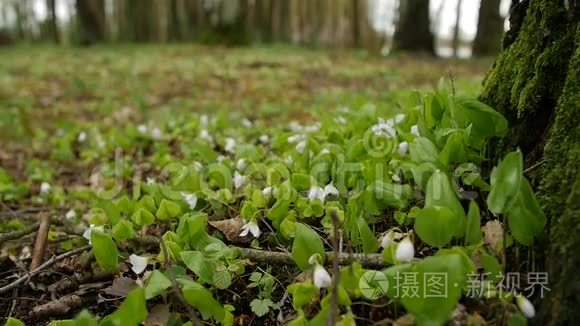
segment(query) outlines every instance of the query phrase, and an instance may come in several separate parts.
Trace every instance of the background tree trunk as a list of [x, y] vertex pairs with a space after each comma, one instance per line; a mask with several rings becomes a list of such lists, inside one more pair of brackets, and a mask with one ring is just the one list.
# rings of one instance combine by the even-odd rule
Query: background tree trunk
[[422, 52], [430, 54], [434, 54], [434, 37], [430, 29], [429, 4], [430, 0], [407, 0], [400, 3], [400, 15], [399, 22], [394, 37], [393, 49], [396, 51], [401, 51]]
[[55, 43], [59, 43], [59, 37], [58, 22], [56, 12], [56, 0], [46, 0], [47, 14], [47, 20], [46, 22], [48, 35], [51, 40]]
[[453, 32], [452, 46], [453, 50], [453, 55], [454, 57], [458, 57], [461, 40], [460, 39], [460, 22], [461, 14], [462, 0], [458, 0], [456, 8], [456, 17], [455, 24]]
[[501, 40], [504, 29], [504, 20], [499, 11], [501, 0], [482, 0], [480, 6], [477, 30], [473, 45], [473, 56], [489, 56], [496, 55], [501, 49]]
[[101, 42], [105, 40], [105, 4], [104, 0], [76, 0], [75, 5], [79, 28], [79, 33], [78, 40], [81, 45], [89, 45], [97, 42]]
[[[513, 43], [507, 42], [503, 52], [486, 78], [481, 100], [495, 108], [506, 116], [510, 123], [510, 131], [502, 140], [492, 146], [492, 156], [499, 157], [509, 150], [520, 147], [525, 155], [525, 167], [530, 169], [527, 173], [538, 191], [540, 202], [549, 220], [545, 239], [540, 239], [539, 255], [545, 264], [539, 271], [548, 271], [551, 290], [541, 302], [539, 324], [573, 324], [580, 319], [580, 275], [577, 270], [580, 263], [578, 251], [580, 247], [580, 176], [578, 163], [580, 159], [580, 48], [579, 8], [573, 0], [568, 7], [555, 0], [533, 0], [519, 3], [514, 10], [528, 10], [524, 13], [512, 11], [510, 20], [512, 32], [516, 33]], [[522, 17], [520, 22], [513, 17]]]

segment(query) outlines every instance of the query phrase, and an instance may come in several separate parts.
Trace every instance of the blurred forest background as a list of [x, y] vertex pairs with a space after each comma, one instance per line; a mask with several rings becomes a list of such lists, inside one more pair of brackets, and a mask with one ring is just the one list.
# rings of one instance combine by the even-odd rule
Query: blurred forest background
[[518, 2], [510, 0], [286, 0], [0, 0], [0, 44], [6, 45], [18, 43], [53, 43], [73, 45], [88, 45], [96, 43], [135, 43], [200, 42], [210, 44], [236, 45], [282, 43], [325, 48], [361, 48], [375, 54], [385, 54], [393, 50], [413, 51], [446, 57], [492, 56], [500, 51], [502, 34], [508, 25], [505, 18], [511, 5]]

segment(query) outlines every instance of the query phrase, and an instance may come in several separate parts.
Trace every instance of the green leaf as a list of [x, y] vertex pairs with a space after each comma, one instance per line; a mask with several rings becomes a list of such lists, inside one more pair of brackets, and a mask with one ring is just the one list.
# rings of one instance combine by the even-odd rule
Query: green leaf
[[212, 284], [219, 289], [227, 289], [232, 283], [232, 277], [231, 273], [227, 270], [222, 270], [214, 273], [213, 277]]
[[461, 108], [464, 117], [468, 120], [466, 123], [471, 123], [473, 131], [478, 135], [484, 137], [499, 136], [503, 136], [507, 130], [508, 126], [508, 122], [503, 115], [489, 106], [475, 99], [458, 99], [456, 102], [457, 106]]
[[181, 214], [181, 207], [176, 203], [172, 201], [164, 199], [162, 199], [158, 209], [156, 213], [156, 215], [159, 220], [164, 221], [177, 217]]
[[510, 230], [511, 233], [516, 240], [522, 244], [528, 246], [532, 244], [534, 238], [542, 233], [546, 224], [546, 218], [537, 200], [534, 195], [529, 182], [524, 178], [522, 178], [519, 191], [511, 206], [505, 212]]
[[214, 277], [214, 273], [216, 272], [219, 260], [205, 257], [201, 252], [197, 251], [182, 251], [180, 254], [181, 258], [187, 267], [197, 275], [199, 279], [206, 283], [213, 284]]
[[363, 247], [363, 253], [376, 253], [378, 249], [378, 243], [376, 238], [373, 232], [370, 228], [368, 223], [361, 215], [357, 220], [357, 226], [360, 237]]
[[116, 272], [118, 268], [118, 250], [116, 244], [110, 235], [107, 234], [98, 230], [93, 229], [91, 232], [91, 237], [92, 249], [96, 260], [98, 264], [103, 270], [112, 272]]
[[454, 224], [447, 226], [453, 230], [453, 235], [457, 237], [463, 237], [465, 230], [465, 225], [466, 221], [465, 212], [461, 204], [458, 199], [456, 194], [451, 185], [450, 180], [447, 174], [437, 169], [432, 175], [427, 184], [425, 191], [425, 208], [437, 206], [446, 207], [450, 209], [456, 216]]
[[117, 241], [121, 241], [133, 238], [134, 236], [134, 232], [133, 225], [130, 221], [126, 220], [123, 219], [116, 223], [112, 230], [112, 234], [113, 238]]
[[307, 225], [300, 223], [295, 223], [295, 235], [292, 250], [292, 257], [296, 264], [303, 271], [311, 267], [308, 261], [313, 254], [319, 254], [321, 258], [321, 263], [324, 261], [325, 253], [322, 240], [318, 234]]
[[148, 195], [145, 195], [140, 199], [138, 204], [140, 208], [146, 209], [148, 212], [153, 213], [157, 210], [157, 208], [155, 204], [155, 201], [152, 196]]
[[450, 242], [454, 234], [454, 230], [451, 226], [456, 225], [459, 217], [452, 211], [448, 208], [443, 206], [430, 206], [422, 209], [416, 216], [414, 228], [415, 231], [422, 241], [434, 247], [442, 247]]
[[375, 203], [380, 211], [387, 208], [396, 208], [401, 209], [407, 207], [409, 199], [412, 198], [412, 188], [407, 184], [402, 185], [400, 184], [387, 183], [382, 181], [376, 181], [369, 185], [364, 193], [365, 198], [364, 199], [367, 204]]
[[466, 144], [464, 142], [464, 136], [462, 132], [456, 131], [451, 134], [447, 139], [445, 145], [439, 154], [439, 158], [440, 162], [446, 166], [448, 166], [452, 163], [457, 163], [463, 162], [467, 160]]
[[217, 321], [223, 320], [225, 316], [225, 311], [223, 307], [220, 302], [215, 299], [209, 291], [200, 285], [192, 286], [193, 283], [189, 283], [189, 285], [185, 286], [182, 290], [183, 295], [187, 303], [194, 307], [202, 314], [202, 318], [206, 320], [212, 318]]
[[154, 297], [163, 293], [167, 289], [172, 286], [171, 280], [167, 277], [159, 270], [154, 270], [149, 277], [147, 281], [147, 284], [145, 288], [145, 298], [148, 300]]
[[250, 306], [252, 311], [253, 312], [259, 317], [261, 317], [265, 315], [269, 312], [271, 307], [275, 305], [270, 299], [266, 298], [264, 299], [255, 299], [250, 302]]
[[505, 212], [515, 198], [521, 186], [523, 167], [523, 159], [520, 150], [507, 154], [501, 162], [492, 170], [490, 179], [491, 183], [491, 190], [487, 198], [487, 204], [490, 211], [496, 215]]
[[291, 183], [292, 187], [298, 191], [305, 191], [310, 189], [315, 183], [310, 175], [302, 173], [294, 173], [291, 177]]
[[293, 305], [294, 309], [299, 310], [304, 306], [308, 304], [315, 298], [318, 293], [318, 289], [312, 282], [308, 281], [309, 282], [295, 283], [287, 287], [288, 292], [292, 295]]
[[145, 299], [145, 290], [142, 288], [136, 288], [129, 293], [120, 307], [112, 314], [105, 319], [114, 325], [123, 326], [133, 326], [139, 325], [147, 318], [147, 309]]
[[438, 160], [439, 153], [435, 144], [434, 144], [428, 139], [424, 137], [418, 137], [409, 145], [409, 153], [412, 161], [416, 163], [431, 162], [435, 163], [439, 161]]
[[138, 208], [132, 216], [131, 218], [137, 225], [141, 226], [145, 226], [150, 225], [154, 222], [155, 218], [153, 214], [147, 210], [143, 208]]
[[475, 201], [471, 201], [469, 206], [469, 210], [467, 216], [466, 228], [465, 239], [465, 245], [467, 246], [471, 245], [475, 245], [481, 242], [482, 238], [481, 224], [480, 213], [479, 207]]
[[255, 215], [258, 211], [258, 208], [254, 205], [252, 201], [248, 200], [245, 200], [243, 204], [241, 209], [240, 214], [244, 219], [249, 220], [253, 220]]
[[481, 249], [479, 252], [481, 260], [482, 265], [486, 273], [489, 273], [489, 276], [486, 278], [495, 284], [497, 284], [502, 281], [502, 271], [503, 269], [501, 265], [498, 261], [494, 256], [488, 254], [485, 250]]
[[6, 322], [5, 326], [24, 326], [25, 324], [21, 321], [15, 318], [11, 317], [9, 317], [6, 321]]

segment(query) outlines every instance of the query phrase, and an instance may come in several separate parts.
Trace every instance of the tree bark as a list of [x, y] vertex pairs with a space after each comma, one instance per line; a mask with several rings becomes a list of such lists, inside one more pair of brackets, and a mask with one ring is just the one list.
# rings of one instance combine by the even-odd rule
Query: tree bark
[[47, 0], [46, 3], [48, 13], [47, 14], [47, 27], [48, 35], [54, 43], [59, 43], [59, 37], [58, 22], [56, 12], [56, 0]]
[[[540, 305], [539, 324], [573, 324], [580, 319], [580, 275], [577, 271], [580, 261], [578, 251], [580, 247], [580, 176], [578, 163], [580, 159], [580, 47], [579, 9], [575, 1], [568, 1], [568, 6], [564, 6], [560, 0], [527, 0], [519, 3], [513, 8], [508, 42], [504, 39], [505, 48], [485, 79], [481, 100], [504, 114], [510, 123], [510, 130], [502, 140], [492, 145], [491, 156], [499, 159], [506, 151], [519, 147], [525, 155], [525, 167], [530, 169], [525, 175], [531, 179], [548, 220], [546, 234], [539, 242], [539, 248], [536, 252], [544, 271], [548, 272], [551, 291], [547, 293], [548, 297], [537, 301]], [[517, 12], [518, 8], [526, 12]]]
[[504, 20], [499, 11], [501, 0], [482, 0], [480, 7], [478, 21], [476, 36], [473, 43], [473, 56], [493, 56], [500, 52], [501, 48], [501, 40], [504, 29]]
[[431, 31], [430, 26], [429, 6], [430, 0], [409, 0], [401, 2], [399, 23], [394, 36], [393, 50], [398, 51], [421, 52], [433, 55], [435, 53], [434, 46], [434, 37]]
[[78, 27], [79, 33], [78, 40], [81, 45], [89, 45], [95, 43], [104, 41], [105, 37], [105, 4], [104, 0], [76, 0], [75, 5], [78, 22]]

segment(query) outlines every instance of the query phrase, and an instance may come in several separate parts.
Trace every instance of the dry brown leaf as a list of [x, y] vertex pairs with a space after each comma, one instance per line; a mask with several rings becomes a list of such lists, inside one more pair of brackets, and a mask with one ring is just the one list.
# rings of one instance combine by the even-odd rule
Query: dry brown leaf
[[503, 227], [501, 223], [497, 220], [489, 221], [481, 228], [484, 234], [484, 243], [490, 246], [493, 250], [497, 252], [498, 248], [498, 244], [501, 244], [503, 237]]
[[170, 315], [169, 309], [169, 305], [163, 304], [156, 304], [151, 310], [148, 314], [146, 319], [144, 323], [147, 326], [162, 326], [167, 325]]
[[415, 324], [415, 319], [413, 315], [411, 314], [406, 314], [396, 320], [393, 324], [395, 326], [411, 326]]
[[129, 292], [133, 289], [137, 287], [136, 281], [128, 277], [119, 277], [114, 279], [112, 285], [102, 290], [105, 293], [112, 296], [121, 297], [126, 297]]
[[209, 221], [209, 224], [213, 227], [221, 231], [225, 235], [227, 240], [232, 243], [247, 243], [251, 241], [250, 237], [240, 237], [241, 229], [244, 224], [243, 220], [239, 216], [234, 218], [217, 221]]

